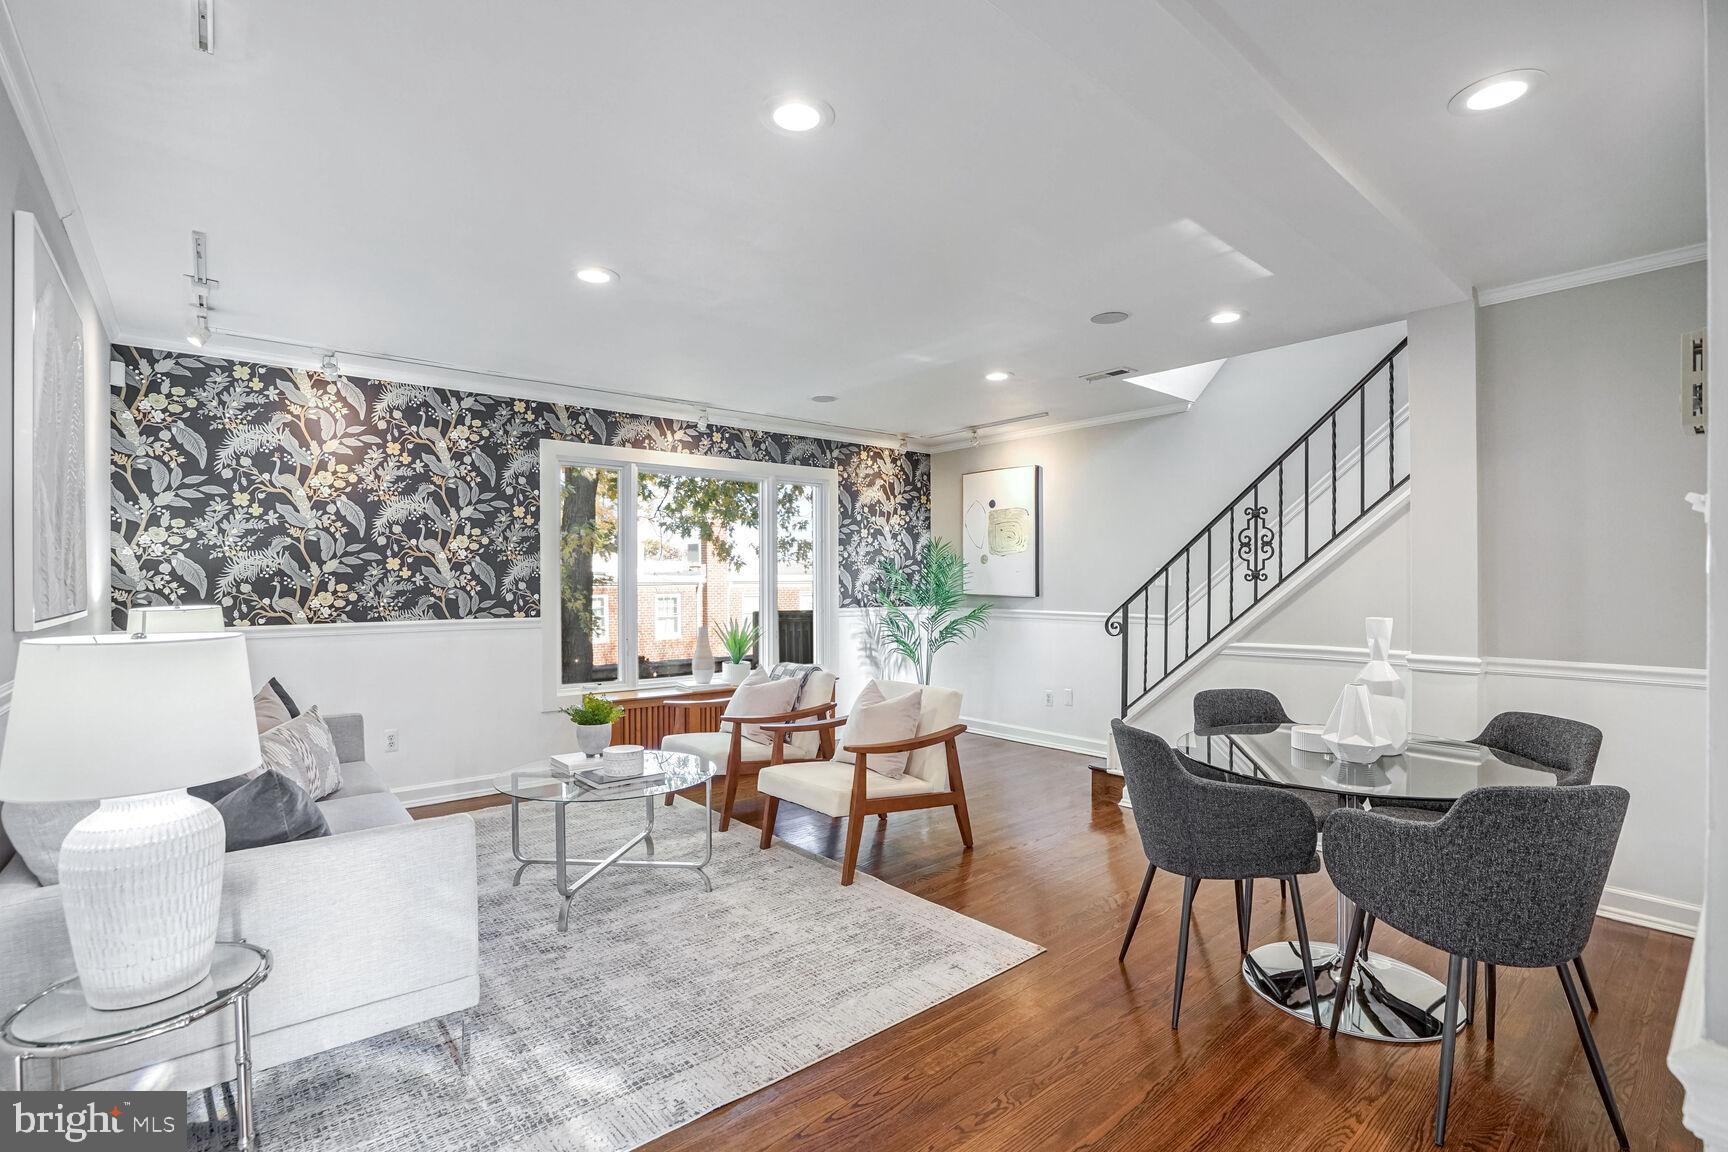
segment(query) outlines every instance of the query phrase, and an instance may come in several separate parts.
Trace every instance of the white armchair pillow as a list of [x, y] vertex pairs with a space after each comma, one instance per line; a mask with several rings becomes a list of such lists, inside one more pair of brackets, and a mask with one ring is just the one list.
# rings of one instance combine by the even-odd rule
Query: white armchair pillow
[[[799, 691], [799, 682], [795, 679], [757, 679], [753, 676], [738, 686], [721, 716], [773, 716], [792, 711]], [[773, 738], [758, 725], [744, 725], [743, 738], [768, 745]]]
[[[837, 758], [848, 759], [847, 746], [904, 742], [917, 735], [920, 715], [921, 693], [913, 690], [887, 699], [876, 682], [872, 680], [855, 701], [843, 732]], [[906, 773], [909, 752], [884, 754], [873, 753], [866, 756], [866, 768], [890, 779], [898, 779]]]

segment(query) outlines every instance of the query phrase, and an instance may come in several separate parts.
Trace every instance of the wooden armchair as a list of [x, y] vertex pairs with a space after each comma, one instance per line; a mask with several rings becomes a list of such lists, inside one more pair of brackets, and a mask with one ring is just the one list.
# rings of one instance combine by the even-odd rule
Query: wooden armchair
[[[913, 690], [923, 692], [917, 733], [909, 740], [892, 743], [843, 746], [844, 757], [797, 763], [771, 763], [759, 769], [757, 785], [765, 800], [760, 847], [770, 847], [779, 803], [782, 799], [836, 818], [849, 818], [840, 881], [843, 886], [853, 883], [865, 817], [902, 811], [952, 806], [964, 847], [971, 849], [973, 841], [956, 740], [967, 728], [958, 721], [962, 694], [953, 690], [887, 681], [876, 682], [886, 698], [892, 698]], [[847, 722], [845, 718], [834, 717], [767, 726], [773, 734], [833, 733]], [[910, 752], [905, 775], [893, 779], [868, 769], [868, 756]]]
[[[725, 775], [719, 830], [728, 830], [740, 777], [754, 775], [768, 765], [830, 759], [834, 754], [834, 737], [831, 730], [792, 731], [772, 729], [831, 716], [835, 710], [834, 694], [837, 681], [833, 673], [816, 670], [805, 683], [792, 711], [770, 716], [721, 716], [719, 732], [686, 732], [665, 737], [661, 743], [662, 750], [696, 755], [716, 765], [716, 773]], [[745, 727], [761, 726], [771, 735], [768, 744], [745, 735]], [[712, 701], [671, 701], [671, 706], [687, 710], [713, 706]], [[665, 803], [671, 805], [674, 796], [667, 794]]]

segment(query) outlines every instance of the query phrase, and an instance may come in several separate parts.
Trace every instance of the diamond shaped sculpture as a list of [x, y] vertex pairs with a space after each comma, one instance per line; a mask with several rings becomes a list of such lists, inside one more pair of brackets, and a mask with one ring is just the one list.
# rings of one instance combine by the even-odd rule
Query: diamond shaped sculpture
[[1406, 750], [1409, 738], [1407, 688], [1388, 660], [1393, 621], [1389, 618], [1367, 618], [1366, 627], [1370, 660], [1341, 694], [1325, 724], [1322, 739], [1336, 758], [1347, 763], [1368, 763], [1387, 755], [1400, 755]]

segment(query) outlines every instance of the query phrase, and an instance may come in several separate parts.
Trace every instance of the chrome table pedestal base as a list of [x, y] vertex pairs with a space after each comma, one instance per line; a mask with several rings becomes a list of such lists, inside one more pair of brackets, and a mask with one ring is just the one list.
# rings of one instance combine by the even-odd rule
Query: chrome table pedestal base
[[[692, 870], [702, 877], [706, 890], [712, 892], [712, 883], [705, 869], [712, 859], [713, 848], [712, 777], [705, 781], [703, 812], [707, 816], [705, 850], [700, 860], [672, 860], [656, 858], [653, 832], [656, 806], [663, 794], [655, 793], [643, 797], [646, 812], [644, 830], [602, 859], [570, 858], [567, 853], [567, 808], [574, 802], [550, 801], [554, 808], [554, 856], [550, 859], [527, 857], [522, 854], [520, 830], [520, 799], [511, 796], [511, 853], [519, 864], [511, 885], [518, 886], [525, 871], [532, 866], [549, 866], [555, 868], [555, 887], [562, 899], [558, 919], [558, 931], [567, 933], [570, 908], [578, 892], [608, 868], [627, 867], [658, 869], [679, 868]], [[644, 846], [646, 858], [627, 858], [627, 853], [639, 845]], [[586, 871], [572, 881], [569, 877], [570, 866], [585, 867]]]
[[[1420, 1043], [1440, 1040], [1443, 1029], [1445, 984], [1409, 965], [1376, 953], [1359, 956], [1338, 1032], [1365, 1039], [1402, 1043]], [[1250, 988], [1269, 1003], [1311, 1025], [1312, 1021], [1298, 943], [1292, 940], [1264, 945], [1251, 951], [1243, 962], [1243, 975]], [[1338, 946], [1316, 942], [1312, 947], [1321, 1026], [1330, 1027], [1342, 951]], [[1459, 1028], [1468, 1022], [1461, 1018]]]

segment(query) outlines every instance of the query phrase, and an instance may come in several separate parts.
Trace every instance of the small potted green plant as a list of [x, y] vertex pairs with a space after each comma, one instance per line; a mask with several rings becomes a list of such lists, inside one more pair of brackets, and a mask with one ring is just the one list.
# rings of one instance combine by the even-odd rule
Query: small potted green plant
[[760, 628], [741, 619], [735, 619], [726, 624], [714, 626], [714, 633], [729, 658], [720, 668], [723, 681], [729, 684], [741, 684], [751, 672], [748, 656], [760, 641]]
[[585, 755], [598, 755], [611, 744], [612, 725], [623, 713], [623, 707], [605, 697], [597, 694], [585, 694], [581, 703], [562, 710], [576, 727], [578, 749]]

